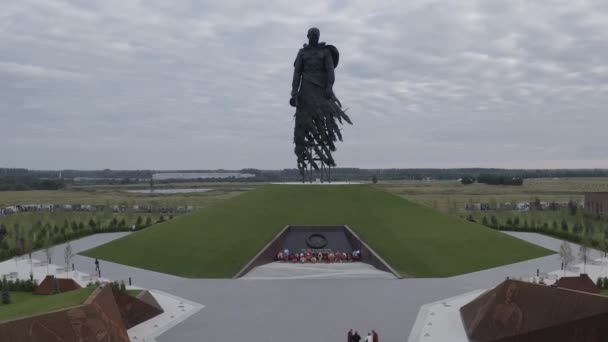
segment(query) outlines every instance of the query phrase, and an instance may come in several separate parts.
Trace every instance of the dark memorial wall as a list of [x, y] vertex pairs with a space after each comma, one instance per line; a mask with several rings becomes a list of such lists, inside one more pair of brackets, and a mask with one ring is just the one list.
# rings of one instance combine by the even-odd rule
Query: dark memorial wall
[[336, 251], [342, 251], [348, 253], [352, 253], [353, 249], [352, 245], [346, 236], [342, 227], [338, 227], [334, 229], [319, 229], [319, 227], [292, 227], [283, 242], [281, 249], [277, 249], [277, 252], [282, 249], [287, 249], [293, 252], [299, 252], [302, 250], [312, 249], [307, 243], [307, 239], [313, 234], [318, 234], [322, 236], [326, 239], [327, 243], [323, 248], [326, 249], [330, 249]]
[[511, 280], [507, 280], [492, 290], [488, 291], [460, 309], [461, 317], [469, 339], [476, 342], [533, 342], [540, 341], [563, 342], [593, 342], [608, 341], [608, 298], [600, 295], [543, 285]]
[[313, 249], [307, 242], [312, 235], [321, 235], [326, 241], [326, 245], [321, 249], [329, 249], [342, 251], [350, 253], [354, 250], [359, 250], [361, 253], [361, 262], [370, 264], [378, 269], [394, 274], [398, 278], [402, 277], [364, 242], [346, 225], [290, 225], [285, 227], [253, 258], [233, 278], [242, 277], [255, 267], [270, 263], [275, 261], [277, 253], [282, 250], [288, 249], [292, 252], [299, 252], [303, 249]]

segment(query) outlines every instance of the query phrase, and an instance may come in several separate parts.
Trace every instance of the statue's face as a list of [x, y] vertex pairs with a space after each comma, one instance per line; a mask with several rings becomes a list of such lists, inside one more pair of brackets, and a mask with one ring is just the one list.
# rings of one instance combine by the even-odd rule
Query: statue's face
[[308, 33], [307, 37], [309, 38], [309, 42], [312, 44], [316, 44], [319, 42], [320, 32], [319, 30], [315, 28], [311, 28], [308, 32]]

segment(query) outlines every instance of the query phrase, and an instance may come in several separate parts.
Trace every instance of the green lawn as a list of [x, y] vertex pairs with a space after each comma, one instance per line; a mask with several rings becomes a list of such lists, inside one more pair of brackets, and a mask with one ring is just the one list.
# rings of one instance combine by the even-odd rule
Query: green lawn
[[442, 214], [426, 206], [414, 203], [371, 186], [304, 186], [270, 185], [253, 190], [205, 209], [135, 233], [121, 239], [82, 253], [88, 256], [157, 271], [188, 277], [224, 278], [233, 276], [280, 230], [287, 224], [347, 224], [403, 276], [424, 277], [437, 277], [457, 275], [552, 254], [552, 252], [473, 223]]
[[83, 303], [94, 290], [94, 287], [90, 287], [59, 294], [46, 296], [42, 295], [37, 295], [27, 292], [11, 292], [12, 304], [6, 305], [0, 304], [0, 321], [9, 320], [52, 311], [64, 308], [78, 305]]

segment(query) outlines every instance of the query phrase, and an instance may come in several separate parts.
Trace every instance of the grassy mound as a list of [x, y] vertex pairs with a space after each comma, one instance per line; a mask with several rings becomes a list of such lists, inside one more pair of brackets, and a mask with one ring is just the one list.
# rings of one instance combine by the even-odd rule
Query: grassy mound
[[9, 320], [48, 312], [78, 305], [83, 303], [95, 289], [93, 286], [89, 288], [84, 288], [64, 293], [53, 295], [35, 295], [29, 292], [11, 292], [12, 304], [6, 305], [0, 304], [0, 321]]
[[427, 277], [451, 276], [548, 255], [553, 252], [481, 226], [442, 214], [434, 210], [369, 186], [300, 186], [274, 185], [256, 189], [205, 209], [152, 227], [82, 253], [89, 256], [151, 270], [188, 277], [230, 277], [237, 273], [275, 234], [288, 224], [347, 224], [353, 229], [392, 266], [404, 276]]

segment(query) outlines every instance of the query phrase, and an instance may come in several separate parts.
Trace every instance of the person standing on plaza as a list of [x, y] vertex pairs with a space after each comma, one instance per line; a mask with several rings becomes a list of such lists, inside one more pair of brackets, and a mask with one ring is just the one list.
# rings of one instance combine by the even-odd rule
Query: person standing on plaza
[[373, 338], [371, 334], [372, 333], [368, 333], [368, 334], [365, 339], [364, 342], [373, 342]]
[[373, 342], [379, 342], [379, 340], [378, 333], [374, 330], [372, 330]]
[[352, 342], [360, 342], [361, 340], [361, 336], [357, 333], [359, 332], [355, 331], [352, 337]]
[[347, 342], [352, 342], [353, 332], [352, 334], [352, 329], [350, 329], [347, 334]]

